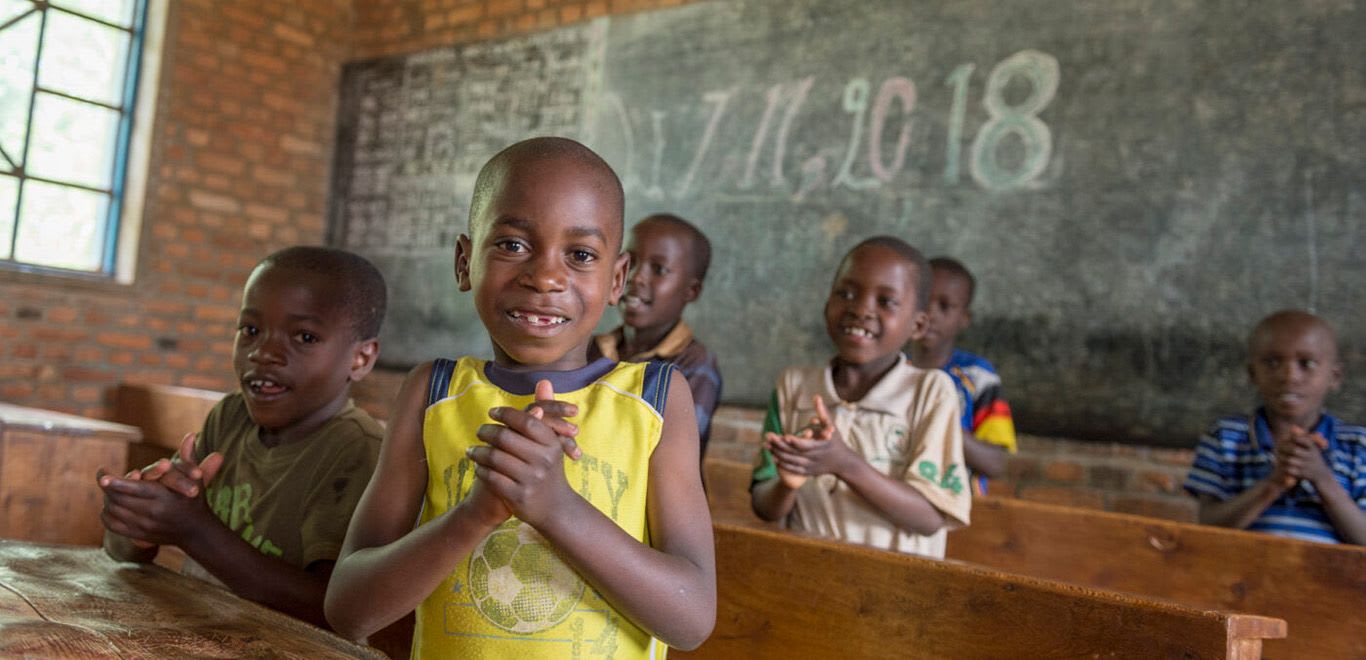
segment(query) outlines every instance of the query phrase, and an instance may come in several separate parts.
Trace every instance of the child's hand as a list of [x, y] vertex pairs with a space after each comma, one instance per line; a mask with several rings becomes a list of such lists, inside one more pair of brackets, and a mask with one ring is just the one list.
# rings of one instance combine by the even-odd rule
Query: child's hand
[[222, 466], [223, 456], [217, 452], [210, 453], [201, 464], [194, 460], [194, 443], [198, 433], [190, 433], [183, 437], [179, 452], [174, 460], [162, 460], [143, 470], [142, 481], [158, 481], [174, 492], [186, 497], [196, 497], [214, 477]]
[[578, 414], [578, 407], [571, 403], [554, 400], [553, 388], [549, 380], [542, 380], [537, 383], [535, 390], [536, 400], [524, 409], [528, 412], [538, 408], [542, 411], [542, 421], [551, 427], [561, 438], [564, 454], [573, 460], [579, 460], [582, 454], [574, 439], [579, 431], [578, 427], [566, 419]]
[[[471, 447], [466, 453], [477, 465], [476, 476], [522, 520], [534, 526], [554, 515], [559, 506], [574, 494], [565, 477], [563, 463], [565, 452], [564, 438], [542, 419], [543, 407], [533, 407], [528, 411], [505, 407], [490, 409], [490, 417], [502, 424], [485, 424], [478, 429], [477, 436], [490, 446]], [[554, 396], [547, 381], [537, 384], [537, 395]]]
[[1328, 446], [1326, 439], [1319, 433], [1309, 433], [1298, 427], [1292, 427], [1291, 436], [1277, 443], [1276, 447], [1277, 471], [1283, 474], [1283, 484], [1288, 488], [1292, 487], [1302, 479], [1318, 485], [1325, 479], [1333, 480], [1333, 473], [1325, 458], [1324, 453]]
[[480, 524], [490, 528], [497, 527], [512, 516], [512, 512], [505, 502], [490, 490], [483, 480], [476, 479], [469, 493], [460, 506], [469, 508]]
[[101, 515], [102, 522], [110, 532], [133, 539], [136, 546], [144, 548], [165, 544], [179, 544], [201, 524], [213, 517], [202, 497], [189, 498], [171, 490], [158, 481], [149, 481], [139, 477], [120, 478], [100, 470], [97, 474], [97, 481], [104, 493], [105, 505]]
[[843, 475], [852, 460], [859, 458], [842, 440], [821, 397], [817, 394], [813, 399], [817, 412], [806, 429], [796, 436], [777, 436], [771, 433], [767, 445], [774, 458], [785, 484], [792, 488], [792, 483], [797, 483], [797, 487], [809, 477], [824, 474]]

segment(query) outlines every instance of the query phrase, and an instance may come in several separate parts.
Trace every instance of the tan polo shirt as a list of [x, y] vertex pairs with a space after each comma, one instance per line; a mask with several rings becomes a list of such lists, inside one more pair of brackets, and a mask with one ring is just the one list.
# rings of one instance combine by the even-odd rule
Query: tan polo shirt
[[820, 393], [830, 408], [834, 425], [845, 442], [880, 473], [911, 486], [945, 516], [945, 527], [926, 537], [899, 530], [848, 485], [831, 474], [809, 479], [797, 492], [796, 506], [785, 522], [791, 529], [889, 550], [940, 558], [944, 557], [947, 531], [969, 524], [971, 494], [965, 461], [956, 390], [949, 376], [940, 370], [924, 370], [900, 360], [859, 402], [839, 402], [829, 366], [786, 369], [777, 383], [776, 399], [783, 431], [791, 433], [806, 426], [815, 413], [812, 396]]

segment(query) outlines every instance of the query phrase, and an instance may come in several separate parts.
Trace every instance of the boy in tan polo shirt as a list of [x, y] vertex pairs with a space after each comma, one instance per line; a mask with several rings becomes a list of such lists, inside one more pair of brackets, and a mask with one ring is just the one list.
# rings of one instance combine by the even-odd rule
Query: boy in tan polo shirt
[[970, 499], [956, 391], [947, 373], [914, 367], [902, 357], [901, 346], [925, 332], [930, 266], [919, 251], [897, 238], [881, 236], [865, 240], [847, 254], [836, 274], [825, 310], [827, 330], [838, 352], [827, 365], [787, 368], [779, 378], [764, 424], [765, 444], [750, 487], [755, 513], [767, 520], [782, 520], [789, 529], [884, 549], [943, 558], [947, 530], [969, 524]]

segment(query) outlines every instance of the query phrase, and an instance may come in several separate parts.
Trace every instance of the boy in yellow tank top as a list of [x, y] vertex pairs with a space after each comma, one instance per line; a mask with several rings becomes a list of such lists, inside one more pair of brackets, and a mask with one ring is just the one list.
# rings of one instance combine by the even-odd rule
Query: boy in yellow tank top
[[662, 657], [667, 647], [694, 648], [709, 635], [715, 620], [715, 573], [710, 520], [698, 470], [698, 433], [687, 382], [666, 363], [588, 362], [588, 344], [605, 307], [620, 299], [628, 266], [622, 247], [624, 197], [618, 178], [600, 157], [575, 141], [540, 137], [515, 144], [493, 157], [480, 172], [473, 193], [468, 234], [459, 237], [454, 258], [459, 290], [474, 292], [474, 303], [494, 345], [494, 359], [439, 360], [413, 368], [399, 392], [376, 472], [355, 513], [325, 602], [328, 621], [345, 636], [363, 638], [416, 608], [414, 656], [481, 658]]

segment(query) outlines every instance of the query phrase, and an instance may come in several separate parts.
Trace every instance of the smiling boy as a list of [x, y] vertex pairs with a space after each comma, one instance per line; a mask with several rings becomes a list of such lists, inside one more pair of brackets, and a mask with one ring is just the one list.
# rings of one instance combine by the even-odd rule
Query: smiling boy
[[783, 521], [788, 528], [879, 548], [940, 558], [944, 556], [947, 529], [968, 525], [971, 502], [963, 456], [961, 421], [956, 391], [950, 377], [940, 370], [917, 368], [904, 359], [901, 346], [924, 333], [930, 267], [919, 251], [899, 239], [881, 236], [862, 241], [847, 254], [837, 269], [825, 308], [826, 327], [837, 353], [826, 365], [786, 369], [778, 380], [764, 424], [765, 443], [751, 488], [753, 508], [762, 519]]
[[1327, 412], [1323, 404], [1328, 393], [1341, 385], [1343, 374], [1335, 332], [1323, 319], [1300, 310], [1283, 310], [1266, 317], [1254, 328], [1249, 339], [1248, 375], [1264, 404], [1252, 415], [1220, 418], [1198, 444], [1194, 462], [1184, 488], [1200, 499], [1200, 522], [1320, 542], [1366, 544], [1366, 427], [1345, 424]]
[[417, 608], [414, 656], [554, 658], [593, 653], [638, 659], [662, 653], [659, 644], [692, 649], [707, 637], [715, 621], [715, 574], [710, 523], [699, 474], [696, 424], [686, 383], [667, 362], [619, 363], [609, 359], [587, 360], [592, 333], [606, 306], [621, 296], [629, 259], [621, 252], [623, 193], [615, 172], [590, 149], [564, 138], [537, 138], [517, 143], [494, 156], [479, 173], [471, 205], [469, 233], [458, 238], [454, 266], [460, 291], [468, 291], [495, 348], [493, 361], [466, 357], [423, 364], [411, 371], [397, 399], [377, 471], [358, 508], [327, 598], [327, 617], [346, 637], [361, 638]]
[[623, 324], [611, 332], [599, 335], [590, 349], [590, 357], [598, 355], [635, 362], [657, 359], [667, 360], [679, 368], [690, 386], [701, 440], [700, 453], [705, 454], [713, 414], [719, 401], [722, 383], [715, 354], [696, 338], [682, 316], [685, 306], [699, 298], [710, 261], [710, 242], [697, 227], [676, 215], [656, 214], [643, 219], [632, 228], [626, 252], [631, 256], [631, 268], [620, 308]]
[[245, 286], [232, 359], [241, 388], [213, 407], [195, 444], [184, 447], [177, 469], [152, 469], [120, 478], [101, 473], [98, 480], [105, 493], [106, 551], [117, 560], [146, 562], [154, 559], [159, 544], [178, 545], [188, 556], [186, 572], [219, 581], [238, 595], [323, 626], [323, 597], [351, 515], [375, 467], [382, 433], [378, 424], [349, 400], [349, 386], [369, 373], [379, 352], [378, 335], [387, 302], [383, 278], [369, 261], [345, 251], [322, 247], [291, 247], [270, 255], [253, 270]]

